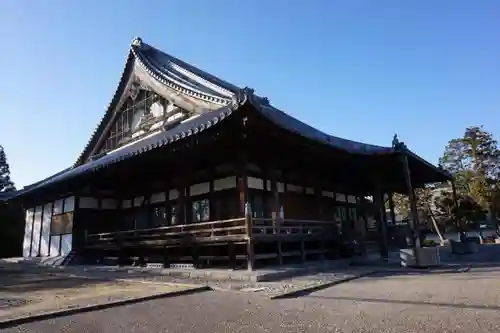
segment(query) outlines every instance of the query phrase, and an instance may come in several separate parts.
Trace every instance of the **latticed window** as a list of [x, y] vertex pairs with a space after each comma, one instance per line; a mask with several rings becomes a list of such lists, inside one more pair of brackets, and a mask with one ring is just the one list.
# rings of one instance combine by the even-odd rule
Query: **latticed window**
[[167, 209], [163, 203], [162, 204], [156, 205], [151, 206], [151, 216], [150, 214], [151, 222], [151, 227], [159, 227], [166, 226], [168, 223]]
[[[115, 149], [127, 143], [132, 139], [132, 135], [140, 130], [141, 124], [145, 116], [149, 116], [160, 119], [165, 116], [165, 109], [166, 101], [154, 92], [143, 90], [141, 90], [135, 100], [128, 98], [116, 117], [115, 122], [111, 128], [105, 143], [102, 149], [102, 152], [107, 152]], [[140, 134], [136, 137], [139, 138]]]
[[192, 222], [200, 222], [209, 221], [210, 219], [210, 206], [209, 199], [201, 199], [203, 200], [198, 200], [193, 202], [192, 205]]

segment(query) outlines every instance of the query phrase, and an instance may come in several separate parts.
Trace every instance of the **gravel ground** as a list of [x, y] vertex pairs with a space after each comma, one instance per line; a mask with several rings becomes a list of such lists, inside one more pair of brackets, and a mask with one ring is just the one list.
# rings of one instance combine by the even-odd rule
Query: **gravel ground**
[[110, 272], [94, 271], [82, 272], [81, 274], [86, 276], [99, 278], [103, 277], [120, 279], [148, 281], [172, 283], [191, 284], [207, 285], [215, 290], [244, 292], [261, 294], [267, 296], [274, 296], [305, 288], [347, 279], [373, 272], [374, 268], [360, 267], [354, 267], [345, 269], [306, 275], [277, 281], [265, 282], [249, 282], [224, 280], [181, 278], [171, 277], [173, 276], [146, 274], [137, 272], [129, 273], [108, 271]]
[[424, 274], [404, 273], [379, 274], [342, 284], [295, 299], [273, 301], [254, 293], [247, 294], [213, 291], [153, 301], [24, 325], [2, 331], [6, 333], [20, 332], [35, 333], [79, 332], [123, 333], [136, 332], [191, 332], [195, 333], [218, 332], [396, 332], [500, 332], [499, 297], [500, 269], [473, 269], [469, 272]]

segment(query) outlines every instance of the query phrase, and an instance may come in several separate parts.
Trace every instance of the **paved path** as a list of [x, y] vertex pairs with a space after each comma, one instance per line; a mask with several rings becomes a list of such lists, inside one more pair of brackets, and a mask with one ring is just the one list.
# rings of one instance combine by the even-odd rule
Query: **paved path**
[[295, 299], [273, 300], [252, 293], [246, 294], [216, 291], [164, 299], [50, 320], [9, 329], [1, 332], [53, 333], [64, 332], [100, 332], [105, 333], [124, 332], [191, 332], [195, 333], [218, 332], [406, 332], [500, 332], [500, 309], [498, 291], [500, 287], [500, 269], [484, 268], [462, 273], [448, 273], [417, 275], [413, 273], [390, 273], [363, 278], [342, 284]]

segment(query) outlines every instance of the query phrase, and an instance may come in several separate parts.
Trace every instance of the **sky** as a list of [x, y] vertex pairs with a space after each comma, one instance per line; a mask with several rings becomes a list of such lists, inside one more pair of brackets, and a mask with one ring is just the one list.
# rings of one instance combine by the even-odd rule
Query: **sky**
[[161, 0], [155, 1], [97, 0], [0, 0], [0, 74], [0, 143], [6, 152], [13, 180], [19, 188], [49, 176], [73, 164], [87, 143], [106, 109], [117, 86], [131, 42], [135, 36], [160, 49], [238, 86], [254, 88], [257, 94], [268, 97], [272, 104], [295, 117], [330, 134], [369, 143], [390, 146], [395, 133], [412, 150], [435, 164], [448, 141], [461, 135], [467, 126], [482, 125], [500, 140], [500, 1], [430, 0], [359, 0], [347, 1], [325, 0]]

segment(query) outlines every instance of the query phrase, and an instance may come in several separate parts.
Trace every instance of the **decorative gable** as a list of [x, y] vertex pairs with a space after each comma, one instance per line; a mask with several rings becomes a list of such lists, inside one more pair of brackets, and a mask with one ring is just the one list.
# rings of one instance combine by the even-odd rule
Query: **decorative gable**
[[138, 89], [128, 97], [121, 107], [116, 113], [111, 127], [107, 133], [106, 138], [96, 150], [100, 154], [107, 153], [130, 143], [141, 139], [153, 133], [170, 128], [191, 115], [191, 113], [177, 106], [168, 100], [150, 90]]
[[149, 135], [172, 127], [188, 117], [223, 107], [230, 104], [235, 93], [240, 89], [236, 87], [175, 58], [144, 43], [139, 39], [134, 39], [129, 52], [126, 65], [116, 92], [105, 114], [93, 135], [76, 163], [77, 166], [111, 151], [141, 139]]

